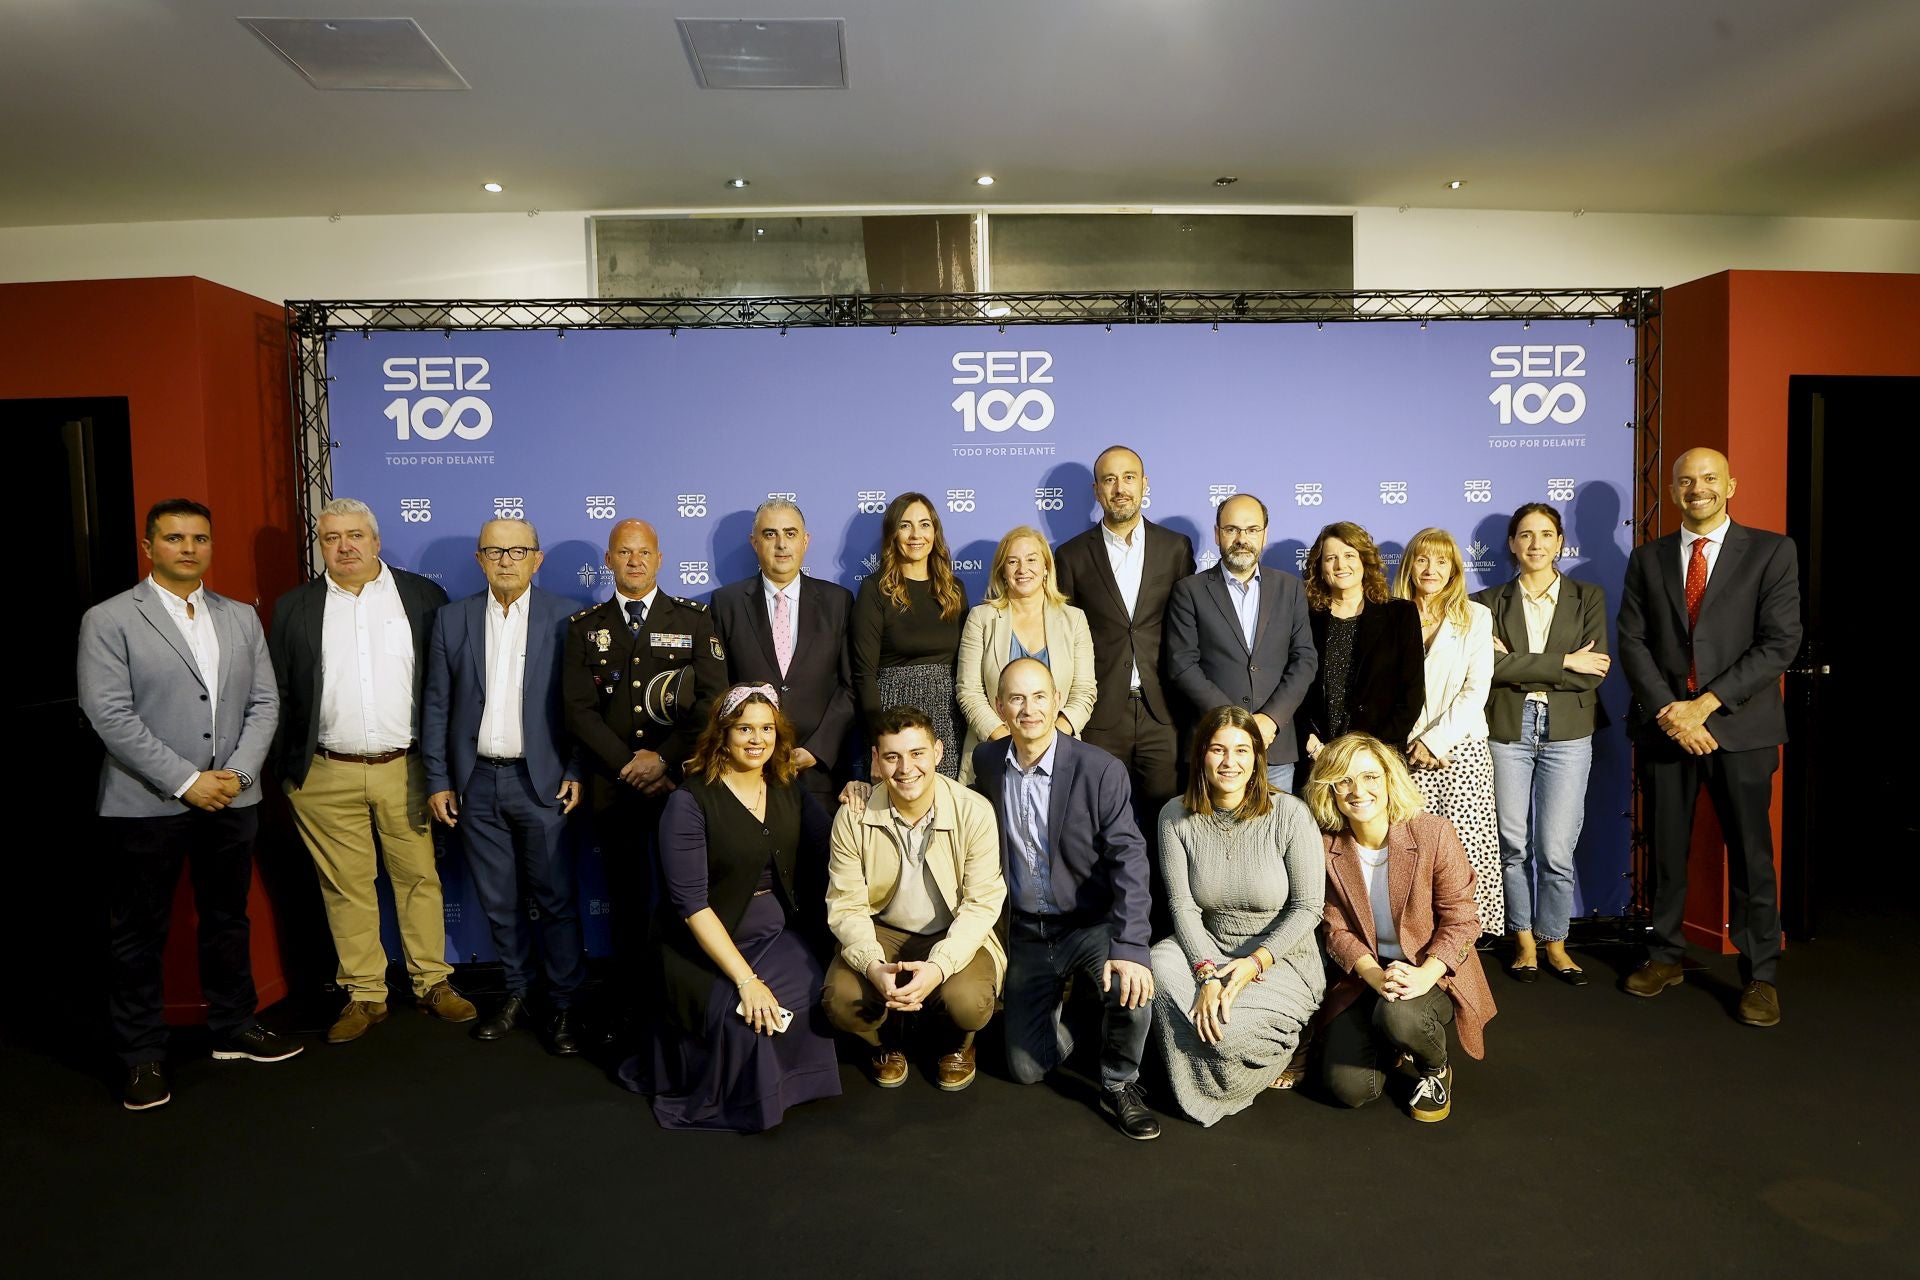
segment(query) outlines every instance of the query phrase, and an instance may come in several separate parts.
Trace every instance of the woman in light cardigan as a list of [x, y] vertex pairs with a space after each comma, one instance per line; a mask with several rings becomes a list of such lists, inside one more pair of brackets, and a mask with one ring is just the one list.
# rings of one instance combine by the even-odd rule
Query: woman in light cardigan
[[1467, 596], [1461, 556], [1454, 538], [1445, 530], [1428, 527], [1408, 542], [1396, 579], [1395, 596], [1412, 601], [1419, 609], [1424, 647], [1425, 703], [1406, 748], [1406, 760], [1428, 811], [1453, 823], [1475, 873], [1475, 905], [1483, 934], [1502, 935], [1506, 926], [1492, 760], [1485, 711], [1494, 663], [1491, 611]]
[[1061, 696], [1058, 728], [1077, 737], [1092, 713], [1097, 694], [1090, 627], [1083, 611], [1069, 604], [1057, 586], [1052, 553], [1041, 533], [1024, 525], [1008, 532], [997, 546], [985, 602], [971, 609], [965, 621], [958, 653], [955, 681], [956, 700], [968, 724], [959, 778], [963, 786], [972, 783], [974, 749], [980, 742], [1005, 738], [1009, 733], [995, 708], [1001, 671], [1015, 658], [1032, 657], [1048, 665]]

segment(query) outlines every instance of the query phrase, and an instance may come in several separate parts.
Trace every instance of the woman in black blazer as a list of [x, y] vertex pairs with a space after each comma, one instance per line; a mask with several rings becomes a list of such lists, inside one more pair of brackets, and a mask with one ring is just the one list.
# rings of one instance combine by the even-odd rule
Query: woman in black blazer
[[1424, 650], [1418, 608], [1410, 601], [1392, 598], [1377, 545], [1363, 527], [1343, 520], [1322, 528], [1309, 554], [1304, 579], [1313, 637], [1319, 657], [1318, 669], [1296, 720], [1305, 757], [1315, 758], [1323, 744], [1350, 732], [1367, 733], [1403, 752], [1424, 706]]

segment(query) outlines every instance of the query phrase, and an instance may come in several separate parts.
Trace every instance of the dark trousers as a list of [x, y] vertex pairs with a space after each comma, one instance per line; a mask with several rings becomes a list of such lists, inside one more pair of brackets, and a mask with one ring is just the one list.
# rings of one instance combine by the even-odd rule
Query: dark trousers
[[1159, 867], [1159, 812], [1167, 801], [1180, 793], [1181, 750], [1176, 729], [1153, 718], [1143, 697], [1131, 696], [1120, 721], [1098, 728], [1088, 725], [1082, 739], [1117, 757], [1128, 768], [1134, 813], [1147, 845], [1151, 884], [1151, 932], [1155, 939], [1171, 933], [1171, 918], [1165, 905], [1167, 898]]
[[1728, 852], [1729, 935], [1740, 955], [1741, 980], [1773, 982], [1781, 946], [1770, 815], [1772, 776], [1779, 764], [1779, 747], [1737, 751], [1717, 750], [1706, 756], [1689, 756], [1668, 740], [1655, 744], [1640, 743], [1642, 780], [1651, 845], [1652, 881], [1651, 958], [1665, 963], [1679, 963], [1686, 949], [1683, 921], [1688, 884], [1687, 869], [1697, 797], [1704, 784], [1720, 823]]
[[594, 814], [609, 905], [614, 987], [610, 1002], [619, 1010], [632, 1011], [642, 998], [649, 962], [654, 910], [661, 897], [658, 851], [658, 826], [666, 796], [648, 796], [618, 780], [595, 787], [601, 798]]
[[252, 847], [259, 823], [256, 805], [209, 813], [198, 809], [165, 817], [100, 819], [111, 848], [109, 885], [111, 967], [108, 1008], [115, 1050], [128, 1065], [162, 1059], [165, 1046], [163, 962], [175, 889], [185, 861], [190, 868], [198, 925], [199, 974], [211, 1033], [220, 1040], [247, 1026], [255, 1011], [256, 993], [251, 974], [247, 906], [252, 874]]
[[1403, 1051], [1412, 1054], [1416, 1067], [1423, 1073], [1440, 1070], [1447, 1062], [1446, 1026], [1454, 1019], [1452, 1000], [1437, 986], [1415, 1000], [1387, 1001], [1367, 987], [1353, 1003], [1328, 1022], [1321, 1034], [1321, 1077], [1324, 1088], [1341, 1104], [1355, 1108], [1379, 1099], [1384, 1088], [1387, 1071]]
[[[458, 826], [476, 894], [487, 917], [494, 946], [505, 967], [507, 992], [525, 996], [531, 975], [534, 932], [538, 932], [551, 1005], [555, 1010], [569, 1007], [584, 980], [586, 966], [576, 898], [575, 877], [564, 839], [566, 819], [554, 799], [536, 794], [523, 761], [495, 764], [478, 760], [460, 805]], [[533, 903], [530, 922], [523, 895]]]
[[1152, 1002], [1129, 1010], [1120, 1004], [1120, 985], [1116, 980], [1105, 993], [1100, 990], [1111, 943], [1111, 926], [1105, 922], [1078, 925], [1058, 917], [1038, 916], [1016, 911], [1010, 917], [1007, 972], [1003, 996], [1009, 1073], [1020, 1083], [1037, 1083], [1071, 1053], [1072, 1042], [1062, 1020], [1062, 990], [1069, 976], [1078, 976], [1102, 1003], [1102, 1045], [1099, 1063], [1102, 1084], [1111, 1087], [1137, 1079], [1151, 1021]]

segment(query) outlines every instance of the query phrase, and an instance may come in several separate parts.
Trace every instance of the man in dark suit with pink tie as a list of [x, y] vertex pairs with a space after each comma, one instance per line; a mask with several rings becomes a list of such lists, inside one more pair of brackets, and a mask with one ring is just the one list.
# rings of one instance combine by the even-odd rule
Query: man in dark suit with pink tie
[[1652, 848], [1652, 913], [1649, 960], [1625, 981], [1628, 993], [1648, 998], [1681, 981], [1685, 941], [1682, 929], [1693, 815], [1699, 790], [1705, 785], [1726, 838], [1730, 890], [1729, 933], [1739, 953], [1743, 990], [1736, 1016], [1749, 1025], [1772, 1026], [1781, 1018], [1774, 976], [1781, 945], [1770, 819], [1772, 779], [1787, 732], [1779, 681], [1802, 643], [1798, 567], [1795, 545], [1785, 536], [1732, 523], [1725, 510], [1737, 487], [1724, 454], [1697, 447], [1682, 454], [1673, 469], [1672, 499], [1682, 512], [1682, 529], [1636, 548], [1629, 561], [1618, 623], [1618, 653], [1635, 701], [1628, 722], [1636, 744]]

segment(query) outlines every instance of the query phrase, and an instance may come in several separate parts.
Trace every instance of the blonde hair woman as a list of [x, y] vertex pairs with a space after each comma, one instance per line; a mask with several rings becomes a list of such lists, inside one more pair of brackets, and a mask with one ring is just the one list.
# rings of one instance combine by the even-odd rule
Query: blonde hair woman
[[1010, 662], [1026, 656], [1047, 665], [1061, 696], [1057, 727], [1077, 737], [1092, 713], [1097, 694], [1091, 634], [1085, 612], [1069, 604], [1058, 588], [1052, 552], [1039, 530], [1020, 525], [1003, 536], [995, 552], [985, 602], [969, 611], [962, 631], [955, 675], [955, 695], [967, 725], [959, 781], [968, 785], [973, 778], [972, 756], [978, 743], [1009, 736], [996, 709], [1000, 673]]
[[1419, 610], [1424, 648], [1425, 702], [1406, 748], [1407, 763], [1428, 811], [1452, 822], [1474, 870], [1476, 906], [1483, 934], [1503, 934], [1505, 925], [1493, 768], [1485, 710], [1494, 664], [1491, 611], [1467, 597], [1463, 563], [1456, 541], [1446, 530], [1428, 527], [1408, 542], [1395, 580], [1394, 595], [1413, 602]]

